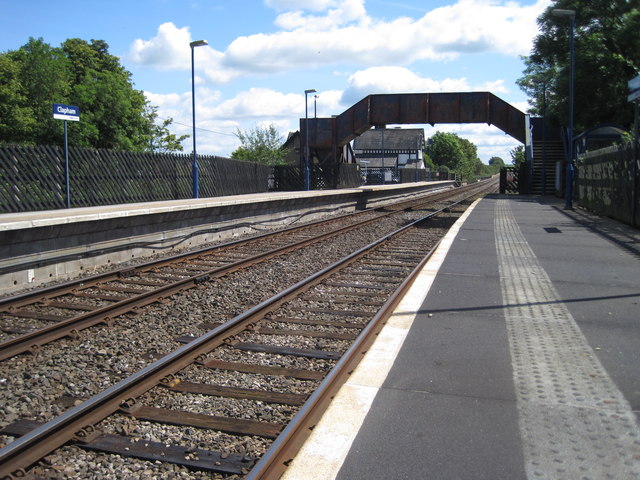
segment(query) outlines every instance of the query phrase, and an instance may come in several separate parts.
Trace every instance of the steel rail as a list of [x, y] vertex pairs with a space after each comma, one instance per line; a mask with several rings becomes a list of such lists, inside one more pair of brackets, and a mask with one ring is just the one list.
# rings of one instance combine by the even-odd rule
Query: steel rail
[[[135, 403], [134, 399], [157, 385], [165, 378], [179, 371], [224, 342], [227, 339], [247, 328], [252, 322], [320, 282], [325, 278], [351, 264], [378, 246], [451, 207], [450, 205], [409, 224], [371, 243], [277, 294], [153, 363], [131, 376], [110, 387], [104, 391], [17, 439], [0, 450], [0, 478], [11, 477], [74, 438], [86, 436], [87, 429], [123, 407], [128, 407]], [[327, 394], [316, 393], [312, 395], [314, 402]], [[350, 349], [350, 356], [355, 355], [356, 349]], [[295, 427], [286, 427], [289, 431]]]
[[[42, 345], [95, 325], [109, 321], [114, 317], [127, 313], [135, 309], [155, 302], [161, 299], [192, 287], [205, 280], [220, 277], [255, 264], [346, 232], [374, 222], [382, 217], [399, 213], [394, 211], [322, 234], [286, 245], [219, 267], [161, 286], [153, 290], [139, 294], [118, 302], [68, 319], [23, 335], [10, 339], [0, 343], [0, 361], [27, 351], [36, 352]], [[170, 264], [169, 260], [163, 260], [161, 264]]]
[[[81, 278], [31, 291], [16, 295], [0, 298], [0, 309], [8, 304], [20, 306], [32, 301], [32, 299], [50, 296], [57, 296], [69, 292], [79, 285], [90, 286], [100, 282], [118, 278], [119, 273], [134, 270], [150, 269], [174, 260], [194, 258], [219, 250], [232, 247], [246, 245], [258, 242], [270, 237], [277, 236], [344, 219], [349, 217], [361, 215], [377, 211], [380, 207], [374, 207], [359, 211], [340, 215], [326, 219], [322, 219], [301, 225], [276, 230], [256, 235], [249, 238], [235, 240], [221, 244], [181, 253], [167, 258], [144, 262], [132, 267], [126, 267], [112, 271]], [[397, 203], [399, 209], [404, 208], [400, 205], [414, 203], [422, 200], [427, 201], [437, 200], [439, 196], [443, 196], [452, 191], [448, 190], [429, 190], [426, 195]]]
[[439, 245], [439, 241], [420, 263], [402, 283], [374, 317], [360, 333], [354, 344], [345, 353], [327, 375], [316, 390], [304, 404], [290, 423], [285, 428], [247, 476], [246, 480], [267, 480], [280, 478], [289, 463], [295, 456], [311, 433], [312, 429], [319, 420], [337, 392], [346, 381], [371, 346], [404, 295], [411, 286], [424, 266], [429, 260]]
[[[312, 429], [317, 423], [339, 389], [343, 385], [367, 352], [403, 297], [415, 281], [421, 271], [440, 245], [440, 240], [427, 254], [405, 279], [389, 298], [374, 317], [360, 333], [355, 341], [334, 366], [298, 412], [248, 474], [245, 480], [275, 480], [280, 478], [307, 438], [311, 435]], [[406, 227], [411, 228], [443, 212], [464, 201], [461, 201], [439, 210]]]
[[[357, 228], [365, 226], [387, 216], [401, 213], [403, 210], [392, 210], [371, 218], [318, 235], [312, 238], [305, 239], [252, 256], [224, 266], [214, 268], [156, 288], [79, 315], [10, 339], [0, 343], [0, 361], [4, 360], [25, 352], [35, 353], [43, 345], [68, 336], [101, 323], [107, 323], [116, 317], [193, 287], [203, 281], [223, 276], [233, 272], [327, 239]], [[164, 266], [189, 258], [193, 258], [221, 249], [223, 245], [209, 249], [204, 249], [197, 252], [190, 252], [167, 259], [159, 260], [119, 271], [142, 272], [160, 266]], [[119, 272], [102, 275], [99, 279], [93, 278], [89, 281], [81, 282], [84, 287], [89, 287], [101, 281], [117, 280]], [[270, 233], [262, 236], [230, 243], [224, 247], [248, 244], [271, 237], [275, 233]], [[285, 233], [310, 227], [306, 225], [292, 228]], [[74, 290], [67, 288], [61, 292], [56, 292], [55, 297]], [[40, 299], [43, 292], [31, 295]], [[311, 226], [323, 223], [321, 220]], [[283, 230], [276, 233], [282, 234]]]

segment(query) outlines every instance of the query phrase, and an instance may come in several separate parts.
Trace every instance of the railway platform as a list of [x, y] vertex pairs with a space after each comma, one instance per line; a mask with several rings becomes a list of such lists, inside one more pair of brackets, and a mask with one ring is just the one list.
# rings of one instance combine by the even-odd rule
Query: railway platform
[[479, 201], [455, 225], [341, 391], [283, 477], [288, 480], [369, 479], [640, 479], [640, 232], [607, 219], [597, 218], [579, 210], [565, 211], [557, 198], [489, 196]]
[[348, 189], [293, 192], [270, 192], [222, 197], [178, 200], [43, 211], [0, 214], [0, 296], [55, 281], [64, 281], [108, 264], [116, 265], [135, 259], [149, 258], [158, 253], [196, 248], [209, 243], [225, 241], [244, 234], [256, 234], [267, 230], [319, 219], [329, 215], [379, 207], [398, 200], [442, 188], [451, 188], [457, 183], [452, 180], [370, 186]]

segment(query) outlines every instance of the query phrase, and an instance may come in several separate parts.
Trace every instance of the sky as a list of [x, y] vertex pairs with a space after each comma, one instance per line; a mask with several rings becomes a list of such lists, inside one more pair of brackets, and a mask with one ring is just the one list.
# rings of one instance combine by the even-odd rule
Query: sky
[[[516, 84], [524, 69], [523, 56], [529, 55], [538, 30], [536, 19], [553, 0], [139, 0], [67, 0], [61, 3], [48, 0], [0, 0], [0, 14], [4, 20], [0, 35], [0, 52], [19, 49], [30, 37], [41, 38], [55, 48], [69, 38], [105, 40], [110, 51], [132, 75], [133, 87], [144, 92], [151, 104], [157, 106], [160, 119], [173, 118], [172, 132], [179, 135], [192, 133], [191, 58], [190, 41], [206, 40], [208, 45], [194, 48], [197, 153], [228, 156], [241, 144], [234, 133], [273, 125], [284, 138], [299, 127], [299, 119], [305, 117], [305, 90], [314, 89], [318, 92], [307, 97], [308, 116], [328, 117], [339, 114], [369, 94], [385, 93], [489, 91], [523, 111], [528, 110], [527, 97]], [[520, 144], [497, 128], [481, 124], [437, 125], [424, 128], [427, 138], [437, 131], [453, 132], [474, 143], [484, 164], [494, 155], [511, 162], [510, 150]], [[193, 151], [191, 137], [183, 143], [185, 153]]]

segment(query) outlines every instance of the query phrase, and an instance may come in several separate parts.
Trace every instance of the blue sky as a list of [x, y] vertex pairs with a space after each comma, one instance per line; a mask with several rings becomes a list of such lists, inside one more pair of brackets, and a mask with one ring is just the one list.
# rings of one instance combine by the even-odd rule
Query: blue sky
[[[160, 118], [173, 117], [173, 131], [178, 134], [191, 134], [191, 98], [190, 41], [206, 39], [209, 46], [195, 48], [197, 133], [197, 152], [227, 156], [240, 144], [233, 132], [273, 124], [283, 136], [297, 129], [299, 118], [304, 117], [304, 89], [317, 89], [318, 98], [309, 97], [310, 115], [315, 103], [318, 116], [326, 117], [339, 114], [365, 96], [376, 93], [490, 91], [520, 109], [527, 110], [527, 98], [515, 83], [525, 68], [520, 56], [528, 55], [537, 30], [536, 19], [553, 0], [126, 0], [68, 0], [64, 2], [0, 0], [3, 24], [0, 34], [0, 51], [16, 50], [33, 36], [57, 47], [67, 38], [104, 39], [132, 76], [133, 82], [159, 110]], [[509, 151], [519, 144], [494, 127], [483, 125], [437, 125], [425, 128], [428, 137], [438, 130], [454, 132], [477, 145], [479, 156], [486, 163], [494, 154], [510, 162]], [[184, 152], [192, 151], [191, 139], [184, 141]]]

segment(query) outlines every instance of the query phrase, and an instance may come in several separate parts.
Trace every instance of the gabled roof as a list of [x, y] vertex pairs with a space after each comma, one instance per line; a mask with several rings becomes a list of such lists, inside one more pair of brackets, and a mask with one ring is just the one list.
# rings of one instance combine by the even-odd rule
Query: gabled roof
[[354, 139], [353, 151], [374, 150], [382, 150], [383, 136], [384, 133], [384, 150], [401, 150], [414, 151], [418, 149], [422, 149], [424, 142], [424, 129], [420, 128], [410, 129], [399, 128], [387, 129], [378, 128], [368, 130]]

